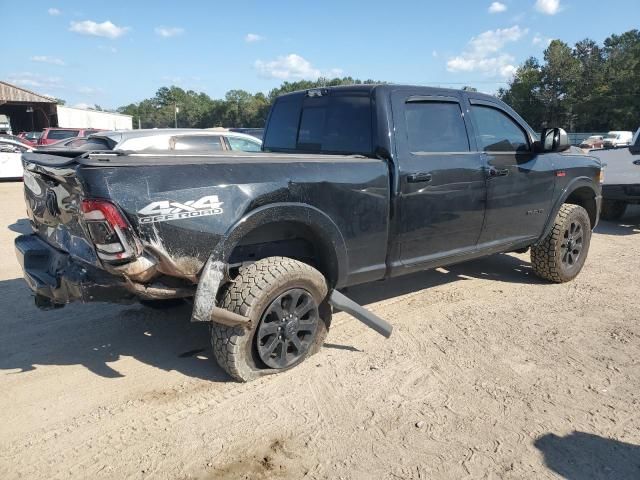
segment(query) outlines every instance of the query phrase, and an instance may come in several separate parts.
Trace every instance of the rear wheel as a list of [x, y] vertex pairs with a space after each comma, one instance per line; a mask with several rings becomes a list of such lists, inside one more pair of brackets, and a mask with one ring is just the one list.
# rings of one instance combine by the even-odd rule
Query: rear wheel
[[591, 235], [591, 226], [589, 217], [585, 209], [579, 205], [564, 204], [558, 213], [551, 231], [541, 243], [531, 248], [531, 258], [533, 270], [540, 277], [558, 283], [567, 282], [576, 277], [581, 270], [587, 257]]
[[602, 203], [601, 214], [602, 219], [611, 221], [618, 220], [623, 216], [625, 212], [627, 207], [626, 203], [622, 201], [610, 200], [605, 199]]
[[331, 310], [326, 302], [327, 290], [326, 281], [321, 273], [307, 264], [284, 257], [270, 257], [240, 268], [238, 275], [225, 291], [221, 303], [222, 307], [249, 318], [251, 322], [251, 328], [225, 326], [214, 322], [211, 329], [211, 338], [215, 357], [221, 367], [236, 380], [249, 381], [268, 373], [274, 373], [294, 367], [319, 350], [327, 334], [331, 318]]

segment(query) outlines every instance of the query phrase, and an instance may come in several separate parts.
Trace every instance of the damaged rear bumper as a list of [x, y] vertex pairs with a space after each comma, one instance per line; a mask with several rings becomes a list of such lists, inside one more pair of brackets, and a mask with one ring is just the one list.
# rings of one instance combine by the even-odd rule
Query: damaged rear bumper
[[69, 254], [59, 251], [34, 234], [18, 236], [15, 241], [16, 256], [22, 268], [25, 280], [36, 296], [36, 304], [43, 308], [61, 306], [73, 302], [94, 302], [99, 301], [117, 303], [131, 303], [137, 301], [137, 295], [131, 292], [124, 278], [115, 276], [95, 267], [73, 259]]

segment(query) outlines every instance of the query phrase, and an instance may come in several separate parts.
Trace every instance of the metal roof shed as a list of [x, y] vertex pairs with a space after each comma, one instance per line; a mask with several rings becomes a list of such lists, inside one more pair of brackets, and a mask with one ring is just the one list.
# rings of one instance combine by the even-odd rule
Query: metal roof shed
[[1, 81], [0, 82], [0, 114], [5, 115], [9, 117], [13, 133], [17, 133], [21, 131], [39, 131], [44, 128], [57, 126], [56, 102], [53, 98], [38, 94], [29, 90]]

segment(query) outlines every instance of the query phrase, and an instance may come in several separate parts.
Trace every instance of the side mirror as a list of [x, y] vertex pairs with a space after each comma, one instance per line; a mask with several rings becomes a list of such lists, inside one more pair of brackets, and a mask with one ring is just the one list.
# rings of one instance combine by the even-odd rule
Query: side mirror
[[543, 152], [558, 152], [566, 150], [571, 146], [568, 135], [564, 129], [560, 128], [550, 128], [548, 129], [544, 129], [541, 134], [541, 146]]

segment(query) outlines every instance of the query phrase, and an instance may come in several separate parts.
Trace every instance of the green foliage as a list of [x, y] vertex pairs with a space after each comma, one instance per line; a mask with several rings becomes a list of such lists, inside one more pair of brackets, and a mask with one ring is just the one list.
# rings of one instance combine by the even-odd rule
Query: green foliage
[[271, 105], [277, 96], [298, 90], [328, 86], [383, 83], [370, 80], [362, 81], [348, 77], [331, 79], [323, 78], [313, 81], [284, 82], [281, 86], [272, 90], [266, 96], [262, 93], [252, 94], [243, 90], [229, 90], [223, 99], [218, 100], [210, 98], [207, 94], [190, 90], [186, 91], [176, 86], [159, 88], [154, 97], [118, 108], [118, 112], [133, 116], [134, 128], [172, 127], [174, 126], [174, 113], [177, 105], [179, 112], [177, 116], [179, 127], [190, 128], [207, 128], [220, 126], [229, 127], [263, 127]]
[[619, 35], [611, 35], [602, 46], [589, 39], [581, 40], [572, 48], [558, 40], [552, 41], [544, 53], [544, 64], [540, 64], [536, 58], [529, 58], [518, 69], [508, 88], [499, 90], [498, 96], [520, 113], [537, 131], [543, 127], [560, 126], [572, 131], [636, 130], [640, 124], [640, 31], [632, 30]]

